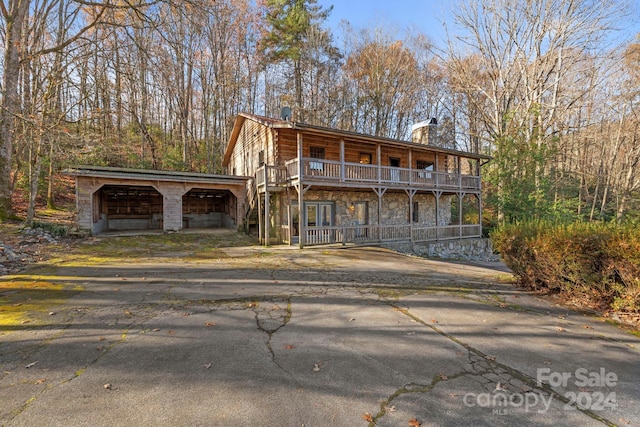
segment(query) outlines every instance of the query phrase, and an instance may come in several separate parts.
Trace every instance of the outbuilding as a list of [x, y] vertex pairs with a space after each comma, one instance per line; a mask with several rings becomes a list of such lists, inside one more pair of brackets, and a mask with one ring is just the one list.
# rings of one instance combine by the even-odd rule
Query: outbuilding
[[227, 228], [236, 229], [243, 226], [246, 194], [246, 177], [236, 176], [151, 170], [88, 166], [79, 166], [65, 171], [76, 178], [77, 223], [79, 230], [95, 235], [107, 232], [129, 230], [150, 230], [175, 231], [190, 228]]

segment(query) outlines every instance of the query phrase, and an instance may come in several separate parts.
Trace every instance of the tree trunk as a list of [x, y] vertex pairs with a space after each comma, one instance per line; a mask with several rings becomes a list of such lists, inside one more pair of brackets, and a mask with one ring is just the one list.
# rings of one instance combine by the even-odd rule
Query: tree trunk
[[8, 14], [5, 18], [4, 37], [5, 43], [4, 50], [4, 66], [2, 82], [2, 98], [0, 106], [0, 221], [5, 220], [13, 215], [11, 178], [13, 145], [15, 122], [15, 116], [19, 111], [20, 106], [18, 90], [19, 81], [21, 38], [23, 24], [30, 2], [26, 0], [13, 0], [9, 2]]

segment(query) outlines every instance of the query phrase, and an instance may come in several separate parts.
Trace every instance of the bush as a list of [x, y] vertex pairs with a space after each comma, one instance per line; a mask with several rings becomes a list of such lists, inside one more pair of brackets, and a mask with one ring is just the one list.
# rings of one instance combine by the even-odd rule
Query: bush
[[555, 224], [543, 221], [537, 221], [501, 226], [492, 233], [493, 245], [524, 287], [534, 290], [560, 294], [584, 306], [604, 310], [640, 312], [640, 230], [632, 225], [623, 226], [601, 223], [589, 223]]

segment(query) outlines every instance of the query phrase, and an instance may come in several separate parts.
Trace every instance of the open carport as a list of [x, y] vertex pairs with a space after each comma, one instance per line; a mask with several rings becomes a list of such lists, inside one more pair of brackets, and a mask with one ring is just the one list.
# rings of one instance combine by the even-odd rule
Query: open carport
[[234, 229], [242, 226], [246, 192], [245, 187], [246, 178], [234, 176], [164, 171], [85, 166], [66, 170], [67, 174], [75, 176], [76, 184], [77, 223], [79, 230], [95, 235], [111, 231], [134, 230], [149, 230], [178, 231], [185, 228], [229, 228]]

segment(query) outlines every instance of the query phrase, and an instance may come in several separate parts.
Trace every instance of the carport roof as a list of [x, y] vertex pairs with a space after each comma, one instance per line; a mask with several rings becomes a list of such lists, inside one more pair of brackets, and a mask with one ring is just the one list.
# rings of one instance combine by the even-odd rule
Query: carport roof
[[187, 182], [244, 185], [248, 177], [187, 172], [123, 168], [90, 166], [75, 166], [64, 171], [65, 174], [73, 176], [124, 179], [156, 181]]

